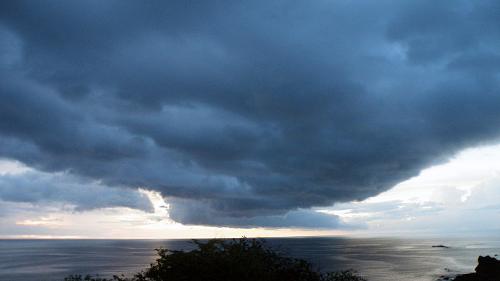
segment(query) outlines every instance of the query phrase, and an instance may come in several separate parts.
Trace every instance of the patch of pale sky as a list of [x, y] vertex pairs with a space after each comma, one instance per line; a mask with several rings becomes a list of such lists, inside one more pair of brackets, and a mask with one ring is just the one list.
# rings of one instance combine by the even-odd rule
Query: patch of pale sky
[[33, 170], [20, 162], [15, 160], [5, 159], [1, 159], [0, 157], [0, 176], [6, 175], [11, 174], [9, 175], [21, 174], [31, 170]]
[[417, 176], [401, 183], [388, 191], [362, 201], [337, 204], [331, 208], [320, 209], [319, 211], [336, 215], [347, 223], [364, 223], [367, 228], [351, 234], [359, 235], [405, 235], [432, 234], [436, 235], [453, 232], [453, 228], [460, 227], [462, 233], [490, 233], [500, 228], [500, 224], [495, 222], [499, 212], [497, 204], [500, 200], [500, 191], [496, 188], [500, 183], [500, 145], [494, 145], [468, 149], [461, 152], [444, 164], [435, 166], [424, 170]]
[[460, 153], [454, 157], [447, 163], [429, 168], [422, 171], [419, 175], [397, 185], [393, 188], [385, 192], [364, 201], [369, 203], [399, 200], [406, 202], [441, 202], [446, 200], [446, 194], [442, 194], [441, 189], [444, 187], [452, 187], [463, 192], [462, 201], [465, 201], [475, 187], [479, 186], [480, 184], [500, 175], [500, 145], [495, 145], [468, 149]]

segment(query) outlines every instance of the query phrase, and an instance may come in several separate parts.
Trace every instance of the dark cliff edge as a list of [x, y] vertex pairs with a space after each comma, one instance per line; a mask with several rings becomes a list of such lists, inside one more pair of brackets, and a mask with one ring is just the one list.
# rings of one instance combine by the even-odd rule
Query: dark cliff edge
[[478, 264], [476, 268], [474, 273], [459, 275], [452, 280], [456, 281], [500, 281], [500, 261], [493, 257], [487, 256], [483, 257], [481, 255], [478, 259]]

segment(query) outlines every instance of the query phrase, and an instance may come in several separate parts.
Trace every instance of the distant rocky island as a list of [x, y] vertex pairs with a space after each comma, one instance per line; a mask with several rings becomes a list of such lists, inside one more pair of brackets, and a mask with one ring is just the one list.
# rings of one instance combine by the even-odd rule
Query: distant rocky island
[[451, 248], [449, 246], [441, 245], [434, 245], [431, 247], [436, 248]]

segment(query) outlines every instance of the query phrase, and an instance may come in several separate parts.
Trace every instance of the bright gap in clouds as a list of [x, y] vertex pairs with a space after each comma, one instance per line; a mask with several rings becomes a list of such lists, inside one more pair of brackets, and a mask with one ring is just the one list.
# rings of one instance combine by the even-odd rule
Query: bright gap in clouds
[[500, 229], [500, 145], [494, 145], [468, 149], [458, 154], [447, 163], [429, 168], [422, 171], [419, 176], [410, 179], [379, 195], [360, 202], [343, 203], [327, 209], [323, 209], [319, 211], [338, 215], [347, 223], [365, 224], [365, 229], [354, 234], [371, 235], [438, 235], [442, 234], [459, 236], [466, 235], [494, 235], [499, 233]]
[[[399, 184], [392, 189], [379, 195], [360, 202], [341, 203], [329, 208], [318, 208], [316, 211], [338, 215], [346, 225], [361, 226], [360, 230], [337, 230], [241, 228], [194, 226], [183, 225], [170, 220], [168, 213], [168, 203], [156, 192], [140, 189], [139, 192], [151, 202], [152, 210], [146, 211], [125, 207], [113, 207], [76, 211], [72, 203], [50, 202], [13, 202], [4, 199], [0, 191], [0, 238], [158, 238], [182, 238], [258, 236], [352, 235], [457, 235], [496, 234], [500, 229], [500, 145], [496, 145], [465, 150], [445, 164], [423, 170], [420, 175]], [[36, 171], [15, 161], [5, 160], [0, 162], [0, 177], [28, 175]]]

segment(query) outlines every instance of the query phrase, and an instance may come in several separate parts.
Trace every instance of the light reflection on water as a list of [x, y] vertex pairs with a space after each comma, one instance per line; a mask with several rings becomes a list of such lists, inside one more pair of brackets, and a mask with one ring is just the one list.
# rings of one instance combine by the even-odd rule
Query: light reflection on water
[[[446, 267], [453, 273], [461, 273], [473, 271], [478, 255], [491, 255], [500, 254], [500, 239], [467, 240], [463, 239], [448, 239], [444, 241], [429, 239], [380, 239], [316, 238], [290, 238], [286, 239], [267, 239], [268, 244], [274, 248], [289, 255], [306, 259], [312, 262], [319, 268], [326, 271], [353, 268], [372, 281], [406, 280], [419, 281], [432, 281], [442, 274], [447, 274]], [[154, 248], [187, 249], [193, 247], [189, 240], [0, 240], [0, 281], [44, 281], [61, 280], [69, 274], [98, 274], [105, 277], [123, 273], [129, 275], [139, 271], [155, 260]], [[437, 244], [446, 244], [452, 248], [431, 248]]]

